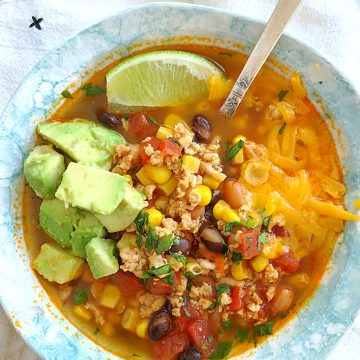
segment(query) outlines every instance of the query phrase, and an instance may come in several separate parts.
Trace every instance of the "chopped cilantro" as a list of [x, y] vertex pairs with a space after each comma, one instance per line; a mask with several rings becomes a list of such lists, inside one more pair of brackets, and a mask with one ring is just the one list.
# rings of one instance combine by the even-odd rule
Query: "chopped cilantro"
[[220, 303], [221, 305], [221, 295], [224, 293], [229, 294], [230, 292], [230, 286], [226, 284], [219, 284], [218, 286], [217, 284], [216, 291], [219, 305]]
[[87, 301], [88, 297], [88, 294], [86, 289], [83, 290], [74, 294], [74, 302], [77, 306], [78, 305], [82, 304]]
[[209, 357], [210, 360], [219, 360], [226, 359], [230, 352], [232, 347], [232, 341], [224, 341], [226, 342], [222, 342], [218, 343], [218, 345], [216, 349]]
[[174, 285], [174, 281], [175, 275], [173, 271], [171, 269], [169, 272], [169, 276], [161, 279], [164, 283], [167, 283], [171, 285]]
[[214, 337], [212, 336], [208, 336], [207, 341], [208, 339], [208, 343], [212, 342], [214, 339]]
[[211, 311], [215, 309], [217, 304], [216, 302], [212, 302], [211, 304], [207, 309], [207, 311]]
[[240, 253], [233, 253], [231, 259], [233, 263], [238, 264], [240, 263], [243, 258], [242, 254]]
[[226, 52], [219, 52], [219, 56], [220, 55], [231, 57], [233, 56], [233, 54]]
[[219, 333], [219, 335], [223, 333], [223, 332], [219, 327], [216, 331], [218, 335]]
[[251, 216], [247, 216], [244, 220], [241, 221], [241, 225], [242, 225], [248, 229], [252, 229], [258, 226], [258, 223], [257, 219]]
[[259, 235], [258, 240], [258, 249], [260, 252], [261, 246], [261, 244], [265, 244], [266, 242], [267, 237], [269, 234], [265, 232], [263, 232]]
[[226, 226], [225, 227], [225, 231], [228, 232], [232, 230], [234, 226], [235, 227], [240, 225], [242, 224], [238, 221], [233, 221], [235, 222], [227, 222]]
[[227, 156], [226, 157], [226, 161], [229, 162], [230, 162], [233, 157], [243, 148], [245, 143], [244, 140], [241, 139], [237, 142], [231, 147], [229, 152]]
[[182, 308], [184, 312], [185, 315], [189, 318], [193, 317], [192, 316], [186, 307], [183, 305]]
[[287, 124], [285, 121], [278, 130], [278, 133], [279, 135], [283, 135], [283, 133]]
[[254, 328], [254, 337], [259, 336], [265, 336], [272, 335], [272, 329], [274, 322], [272, 321], [258, 325], [255, 325]]
[[[155, 250], [157, 254], [160, 254], [169, 250], [174, 243], [177, 238], [178, 240], [178, 238], [170, 234], [165, 235], [160, 238], [159, 238], [157, 234], [153, 231], [153, 238], [156, 234], [157, 240], [152, 240], [155, 242], [152, 244], [157, 245], [152, 248], [155, 249]], [[153, 228], [149, 227], [149, 234], [152, 229]]]
[[100, 329], [96, 327], [94, 331], [94, 334], [98, 334], [100, 331]]
[[181, 144], [176, 139], [172, 137], [168, 137], [167, 140], [169, 140], [177, 145], [181, 146]]
[[65, 91], [62, 91], [61, 96], [62, 94], [62, 97], [69, 99], [71, 98], [72, 100], [73, 97], [71, 93], [67, 90], [63, 90]]
[[206, 350], [207, 346], [207, 344], [205, 341], [204, 344], [203, 342], [201, 346], [203, 350]]
[[172, 257], [178, 261], [183, 265], [186, 266], [187, 262], [186, 256], [185, 258], [183, 255], [176, 253], [170, 251], [169, 253], [171, 257]]
[[159, 244], [160, 237], [155, 233], [154, 229], [150, 226], [148, 226], [148, 232], [146, 236], [146, 240], [145, 245], [146, 249], [148, 252], [154, 249], [157, 249]]
[[152, 123], [157, 126], [160, 126], [156, 119], [152, 116], [150, 115], [148, 115], [149, 118]]
[[105, 90], [97, 86], [92, 85], [91, 83], [88, 83], [84, 85], [83, 90], [85, 91], [85, 95], [88, 96], [93, 96], [103, 94], [105, 93]]
[[135, 224], [137, 229], [140, 233], [142, 233], [144, 232], [144, 228], [146, 228], [148, 224], [148, 215], [143, 209], [137, 216], [134, 221]]
[[270, 219], [270, 216], [265, 217], [263, 219], [263, 223], [261, 224], [265, 227], [267, 227]]
[[183, 300], [186, 302], [188, 302], [190, 299], [191, 298], [187, 295], [182, 295]]
[[138, 234], [136, 238], [136, 244], [139, 248], [142, 247], [143, 243], [143, 239], [142, 235]]
[[235, 339], [239, 341], [241, 343], [245, 342], [249, 337], [250, 333], [250, 330], [245, 328], [246, 329], [240, 328], [235, 331]]
[[[141, 281], [145, 284], [145, 280], [149, 278], [157, 278], [161, 275], [164, 275], [169, 274], [170, 279], [171, 281], [171, 273], [173, 277], [175, 275], [171, 269], [170, 265], [166, 264], [158, 268], [154, 268], [146, 270], [145, 274], [141, 277]], [[167, 278], [162, 278], [162, 281], [167, 282], [170, 280], [166, 281], [164, 280]]]
[[229, 321], [223, 321], [222, 320], [221, 325], [224, 329], [228, 329], [231, 328], [233, 324], [233, 320], [231, 319], [227, 320]]
[[282, 101], [289, 91], [287, 90], [281, 89], [278, 94], [277, 96], [279, 101]]
[[230, 146], [230, 142], [231, 141], [227, 140], [223, 143], [222, 148], [222, 150], [225, 154], [229, 152]]
[[128, 120], [129, 116], [128, 114], [122, 114], [121, 118], [122, 116], [122, 119], [127, 120]]
[[188, 272], [185, 272], [185, 276], [190, 279], [194, 278], [197, 276], [190, 271], [186, 271]]

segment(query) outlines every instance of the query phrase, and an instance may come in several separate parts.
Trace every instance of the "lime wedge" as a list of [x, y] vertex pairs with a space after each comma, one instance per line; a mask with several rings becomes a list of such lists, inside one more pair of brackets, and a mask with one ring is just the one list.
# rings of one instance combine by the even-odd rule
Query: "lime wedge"
[[186, 52], [169, 50], [170, 51], [155, 51], [138, 55], [130, 58], [121, 63], [107, 73], [106, 77], [107, 81], [107, 93], [108, 101], [110, 106], [130, 107], [155, 107], [174, 106], [188, 103], [192, 103], [207, 98], [209, 91], [209, 79], [214, 76], [225, 78], [221, 70], [214, 64], [208, 60], [198, 55]]

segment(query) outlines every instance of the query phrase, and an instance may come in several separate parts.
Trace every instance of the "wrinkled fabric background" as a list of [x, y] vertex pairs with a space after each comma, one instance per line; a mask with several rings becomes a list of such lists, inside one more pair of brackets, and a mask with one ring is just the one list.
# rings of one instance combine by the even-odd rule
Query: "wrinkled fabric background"
[[[46, 53], [79, 31], [129, 6], [152, 2], [137, 0], [0, 0], [0, 115], [16, 88], [31, 69]], [[338, 68], [352, 83], [360, 93], [360, 0], [305, 0], [287, 29], [289, 34], [313, 47]], [[40, 359], [19, 337], [0, 307], [0, 360], [34, 360]], [[246, 16], [266, 21], [276, 4], [276, 0], [184, 0], [180, 2], [208, 5], [231, 10]], [[330, 356], [331, 360], [349, 360], [360, 358], [360, 317], [358, 317]], [[42, 30], [28, 27], [32, 22], [31, 16], [44, 19], [41, 23]]]

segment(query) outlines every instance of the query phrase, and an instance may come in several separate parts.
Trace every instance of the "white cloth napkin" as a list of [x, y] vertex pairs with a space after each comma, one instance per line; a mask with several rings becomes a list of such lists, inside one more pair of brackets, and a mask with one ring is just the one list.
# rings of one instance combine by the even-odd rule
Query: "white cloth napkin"
[[[82, 29], [111, 15], [128, 6], [151, 2], [138, 0], [0, 0], [0, 115], [13, 93], [24, 77], [37, 62], [51, 49]], [[360, 0], [305, 0], [287, 30], [289, 34], [309, 44], [328, 59], [350, 80], [360, 93]], [[181, 2], [209, 5], [232, 10], [246, 16], [266, 21], [274, 8], [277, 0], [185, 0]], [[0, 309], [0, 360], [34, 360], [39, 358], [21, 341]], [[331, 360], [343, 360], [358, 359], [360, 355], [360, 316], [351, 327], [330, 356]], [[41, 30], [29, 25], [33, 22], [32, 16], [43, 19], [40, 23]]]

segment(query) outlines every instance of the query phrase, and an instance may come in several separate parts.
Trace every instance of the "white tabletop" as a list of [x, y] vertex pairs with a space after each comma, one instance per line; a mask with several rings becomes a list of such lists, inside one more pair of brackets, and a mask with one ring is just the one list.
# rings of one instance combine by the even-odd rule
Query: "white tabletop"
[[[82, 29], [129, 6], [154, 1], [128, 0], [28, 0], [0, 0], [0, 115], [4, 109], [12, 94], [27, 73], [48, 51]], [[305, 0], [287, 30], [292, 35], [310, 44], [342, 71], [352, 82], [356, 89], [360, 92], [360, 33], [359, 29], [360, 15], [360, 0]], [[30, 350], [13, 329], [2, 310], [0, 308], [0, 360], [34, 360], [40, 358]], [[185, 0], [181, 2], [200, 4], [226, 8], [247, 16], [267, 20], [275, 5], [276, 0]], [[343, 337], [328, 359], [335, 360], [350, 360], [360, 358], [360, 316]], [[32, 22], [32, 16], [44, 19], [40, 22], [41, 30], [29, 26]]]

